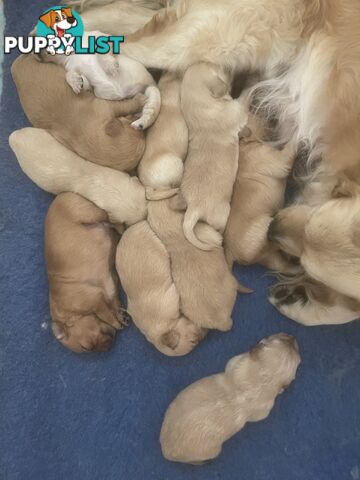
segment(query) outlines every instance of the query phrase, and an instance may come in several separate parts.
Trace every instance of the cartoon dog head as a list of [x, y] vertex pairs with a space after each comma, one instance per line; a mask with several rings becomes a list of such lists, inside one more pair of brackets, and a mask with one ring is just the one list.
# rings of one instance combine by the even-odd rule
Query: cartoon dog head
[[58, 37], [62, 37], [65, 33], [65, 31], [76, 26], [77, 22], [72, 13], [72, 8], [62, 8], [55, 10], [51, 10], [44, 14], [39, 18], [47, 27], [52, 29]]

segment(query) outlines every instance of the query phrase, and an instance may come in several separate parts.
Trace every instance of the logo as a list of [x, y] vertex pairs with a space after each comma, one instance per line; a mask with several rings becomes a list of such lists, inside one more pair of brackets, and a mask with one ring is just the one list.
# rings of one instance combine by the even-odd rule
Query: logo
[[124, 41], [124, 36], [101, 36], [97, 37], [89, 35], [84, 35], [84, 26], [80, 15], [73, 9], [69, 7], [59, 6], [55, 6], [45, 11], [39, 16], [36, 28], [36, 35], [28, 37], [12, 37], [8, 36], [4, 38], [4, 50], [6, 54], [11, 53], [14, 49], [24, 54], [35, 53], [40, 53], [41, 49], [46, 49], [52, 55], [69, 55], [73, 53], [82, 54], [108, 54], [111, 50], [116, 54], [120, 54], [120, 46]]

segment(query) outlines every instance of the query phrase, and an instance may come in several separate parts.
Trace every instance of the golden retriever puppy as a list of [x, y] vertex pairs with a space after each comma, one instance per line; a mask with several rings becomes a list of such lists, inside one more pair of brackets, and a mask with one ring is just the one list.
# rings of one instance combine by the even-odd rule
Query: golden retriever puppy
[[172, 195], [177, 191], [176, 187], [179, 187], [183, 176], [183, 163], [187, 154], [188, 144], [188, 130], [181, 109], [180, 99], [181, 79], [173, 73], [163, 73], [159, 83], [159, 87], [161, 95], [161, 110], [156, 122], [147, 132], [145, 152], [140, 162], [138, 169], [139, 178], [146, 187], [147, 199], [154, 200], [164, 198]]
[[180, 212], [173, 210], [170, 205], [171, 199], [152, 202], [148, 204], [148, 221], [151, 228], [164, 245], [170, 259], [172, 277], [176, 288], [180, 296], [180, 307], [183, 315], [200, 328], [213, 329], [224, 331], [231, 329], [232, 325], [231, 313], [236, 299], [238, 285], [230, 271], [226, 262], [223, 250], [220, 246], [222, 241], [221, 236], [207, 225], [202, 223], [198, 224], [195, 231], [201, 240], [219, 244], [218, 248], [211, 251], [201, 251], [185, 239], [182, 226], [184, 215]]
[[[148, 222], [144, 221], [130, 227], [123, 235], [117, 249], [116, 260], [116, 267], [128, 300], [128, 310], [135, 324], [152, 344], [161, 352], [170, 356], [186, 355], [199, 343], [206, 334], [206, 330], [197, 326], [184, 316], [180, 310], [180, 297], [173, 280], [169, 255], [161, 241], [150, 228]], [[139, 251], [144, 253], [139, 255]]]
[[131, 177], [125, 173], [97, 165], [84, 160], [60, 143], [45, 130], [32, 128], [25, 128], [11, 134], [9, 140], [10, 145], [15, 154], [24, 173], [41, 188], [51, 193], [56, 194], [69, 191], [80, 194], [108, 213], [110, 222], [114, 224], [125, 224], [130, 225], [146, 218], [147, 212], [147, 203], [145, 197], [145, 190], [136, 177]]
[[239, 149], [239, 165], [231, 205], [231, 209], [224, 236], [224, 247], [227, 260], [231, 265], [235, 261], [241, 264], [261, 263], [276, 271], [285, 271], [289, 270], [289, 264], [285, 259], [269, 242], [267, 238], [267, 231], [274, 215], [283, 205], [287, 178], [294, 162], [295, 154], [294, 148], [290, 143], [282, 150], [278, 150], [267, 144], [262, 142], [258, 135], [259, 128], [257, 124], [261, 121], [254, 114], [250, 114], [249, 128], [252, 132], [250, 136], [241, 139]]
[[194, 233], [194, 227], [200, 221], [207, 223], [217, 231], [223, 234], [230, 211], [230, 203], [238, 165], [239, 140], [238, 136], [240, 131], [247, 124], [247, 113], [243, 104], [231, 98], [230, 93], [232, 76], [222, 68], [215, 65], [200, 63], [189, 68], [186, 72], [183, 80], [181, 92], [181, 106], [189, 131], [189, 144], [185, 167], [184, 175], [181, 185], [181, 193], [186, 204], [186, 209], [183, 226], [185, 237], [194, 245], [203, 250], [210, 250], [214, 248], [214, 244], [206, 244], [198, 239]]
[[25, 55], [18, 58], [12, 65], [12, 73], [24, 111], [33, 126], [48, 130], [55, 138], [82, 157], [97, 164], [123, 171], [130, 171], [137, 167], [145, 148], [145, 142], [144, 133], [129, 126], [134, 118], [129, 116], [141, 111], [144, 103], [144, 98], [141, 94], [131, 99], [119, 101], [107, 101], [96, 98], [91, 92], [83, 92], [77, 96], [66, 83], [64, 70], [61, 66], [37, 61], [36, 55]]
[[299, 349], [296, 340], [283, 332], [263, 340], [247, 353], [232, 358], [228, 363], [224, 372], [204, 378], [194, 383], [181, 392], [170, 405], [166, 413], [161, 430], [160, 439], [163, 455], [169, 460], [187, 463], [201, 463], [216, 458], [221, 452], [223, 443], [243, 428], [247, 422], [255, 422], [265, 419], [273, 408], [276, 397], [295, 379], [297, 369], [300, 363]]
[[57, 339], [66, 347], [76, 352], [91, 351], [104, 351], [109, 349], [115, 334], [124, 324], [124, 318], [118, 295], [118, 287], [113, 266], [115, 254], [117, 235], [111, 230], [106, 212], [75, 193], [63, 193], [54, 200], [49, 209], [45, 224], [45, 253], [49, 283], [49, 297], [53, 331]]
[[358, 259], [360, 258], [360, 243], [357, 239], [359, 221], [360, 195], [360, 186], [348, 180], [338, 182], [332, 193], [334, 198], [318, 206], [299, 205], [290, 207], [279, 212], [270, 226], [269, 238], [286, 253], [299, 257], [301, 265], [306, 273], [305, 275], [281, 282], [271, 289], [269, 299], [282, 313], [299, 322], [308, 325], [346, 323], [359, 317], [360, 307]]

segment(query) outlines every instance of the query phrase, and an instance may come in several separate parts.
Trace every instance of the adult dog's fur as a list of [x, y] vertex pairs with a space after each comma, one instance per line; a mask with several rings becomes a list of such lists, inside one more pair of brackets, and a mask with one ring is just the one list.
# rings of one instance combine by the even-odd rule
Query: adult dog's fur
[[221, 236], [207, 225], [200, 222], [197, 226], [196, 232], [200, 239], [213, 243], [218, 243], [219, 248], [207, 252], [199, 250], [186, 240], [182, 227], [184, 214], [172, 209], [170, 205], [170, 200], [161, 200], [148, 203], [148, 221], [152, 229], [164, 245], [169, 255], [173, 280], [180, 297], [180, 308], [184, 316], [200, 328], [215, 329], [226, 331], [232, 327], [231, 313], [236, 299], [237, 287], [237, 282], [230, 272], [221, 245]]
[[[279, 212], [275, 217], [269, 229], [269, 239], [287, 253], [298, 258], [306, 274], [281, 282], [270, 290], [270, 301], [283, 313], [293, 319], [307, 325], [345, 323], [358, 318], [360, 312], [359, 275], [360, 242], [358, 241], [360, 220], [359, 212], [360, 206], [360, 186], [346, 179], [338, 181], [332, 191], [332, 199], [315, 206], [302, 204], [290, 207]], [[312, 192], [316, 197], [316, 189]]]
[[158, 350], [166, 355], [173, 356], [185, 355], [191, 351], [206, 334], [206, 330], [195, 325], [180, 312], [180, 297], [173, 280], [169, 255], [161, 241], [150, 228], [148, 222], [144, 221], [132, 226], [123, 234], [117, 250], [116, 259], [116, 267], [128, 300], [128, 311], [136, 325], [146, 337]]
[[224, 372], [204, 378], [190, 385], [178, 395], [168, 408], [161, 430], [160, 439], [163, 455], [169, 460], [188, 463], [202, 463], [218, 456], [221, 452], [223, 443], [243, 428], [247, 422], [253, 422], [265, 419], [273, 407], [276, 397], [294, 380], [300, 361], [299, 351], [295, 338], [285, 334], [278, 334], [263, 340], [247, 353], [232, 358], [228, 363]]
[[223, 234], [230, 211], [230, 203], [238, 166], [239, 138], [239, 132], [247, 124], [247, 112], [244, 105], [230, 96], [232, 76], [221, 67], [204, 63], [199, 63], [189, 68], [186, 72], [183, 80], [181, 92], [181, 105], [185, 120], [189, 129], [189, 141], [188, 154], [186, 159], [184, 175], [181, 185], [181, 193], [186, 205], [186, 209], [183, 226], [185, 237], [194, 245], [203, 250], [211, 250], [216, 246], [199, 241], [194, 232], [195, 225], [200, 221], [207, 223], [217, 231]]
[[239, 165], [231, 205], [231, 209], [224, 236], [224, 247], [227, 260], [231, 265], [235, 261], [241, 264], [261, 263], [276, 271], [288, 271], [290, 265], [273, 246], [267, 241], [267, 231], [274, 215], [283, 206], [286, 182], [295, 157], [294, 147], [290, 144], [282, 150], [277, 150], [262, 141], [263, 131], [260, 119], [253, 114], [249, 113], [249, 121], [247, 126], [251, 131], [251, 135], [241, 139], [239, 149]]
[[267, 79], [258, 90], [263, 95], [263, 106], [279, 115], [283, 139], [294, 137], [309, 143], [312, 149], [312, 157], [322, 154], [324, 162], [336, 170], [345, 171], [360, 180], [359, 157], [360, 148], [359, 123], [360, 99], [360, 2], [356, 0], [222, 0], [180, 0], [175, 7], [167, 12], [159, 12], [143, 30], [128, 38], [122, 51], [148, 66], [173, 70], [184, 70], [196, 62], [205, 61], [219, 64], [234, 70], [252, 70], [261, 69]]
[[56, 337], [63, 345], [76, 352], [89, 351], [105, 351], [110, 347], [115, 333], [124, 323], [123, 312], [119, 300], [114, 263], [117, 235], [111, 230], [106, 212], [80, 196], [72, 193], [65, 193], [58, 196], [50, 206], [45, 223], [45, 253], [49, 283], [49, 297], [53, 331]]
[[9, 141], [10, 145], [16, 156], [21, 167], [25, 174], [41, 188], [51, 193], [57, 194], [69, 191], [80, 194], [108, 213], [110, 222], [121, 225], [124, 223], [130, 225], [146, 218], [147, 212], [147, 203], [145, 197], [145, 190], [136, 177], [130, 177], [128, 174], [94, 164], [83, 159], [61, 144], [43, 129], [25, 128], [11, 134]]
[[176, 74], [168, 73], [164, 73], [161, 78], [159, 83], [159, 87], [161, 94], [161, 110], [156, 122], [149, 130], [146, 137], [146, 146], [145, 151], [138, 168], [139, 179], [146, 186], [147, 198], [153, 200], [170, 196], [176, 192], [176, 187], [179, 187], [182, 179], [183, 171], [183, 162], [185, 159], [188, 148], [188, 130], [181, 109], [180, 99], [181, 79]]
[[144, 102], [144, 96], [140, 94], [134, 98], [121, 101], [107, 101], [96, 98], [92, 93], [84, 91], [79, 95], [75, 94], [67, 84], [65, 80], [65, 71], [61, 66], [37, 61], [35, 55], [25, 55], [18, 58], [12, 66], [12, 74], [17, 88], [21, 103], [30, 122], [36, 127], [46, 129], [62, 143], [82, 157], [97, 164], [111, 167], [123, 171], [129, 171], [135, 168], [139, 162], [145, 149], [145, 142], [144, 133], [135, 129], [130, 126], [135, 116], [126, 117], [142, 110]]

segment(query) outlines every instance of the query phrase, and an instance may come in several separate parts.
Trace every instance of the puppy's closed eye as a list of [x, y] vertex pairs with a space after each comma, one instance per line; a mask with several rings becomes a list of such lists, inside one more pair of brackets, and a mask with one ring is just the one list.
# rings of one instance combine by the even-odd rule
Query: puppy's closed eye
[[162, 335], [161, 339], [161, 343], [166, 346], [173, 350], [178, 346], [180, 338], [180, 334], [173, 330], [171, 330]]

